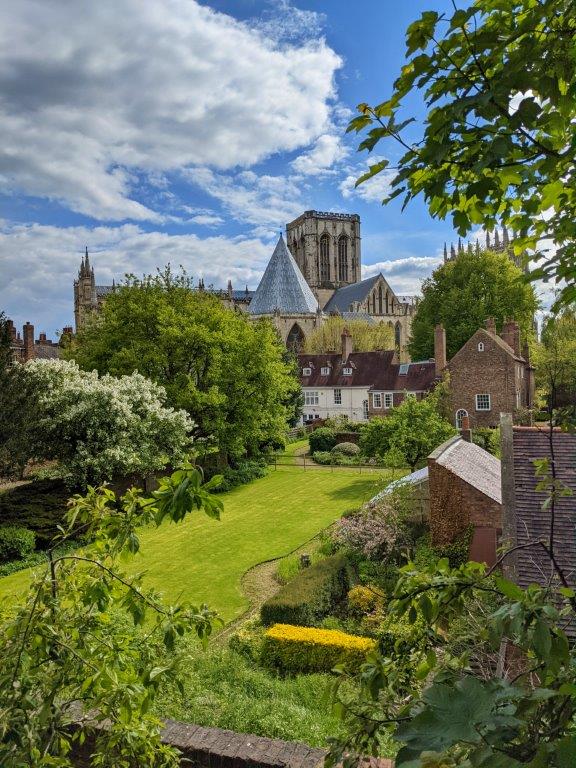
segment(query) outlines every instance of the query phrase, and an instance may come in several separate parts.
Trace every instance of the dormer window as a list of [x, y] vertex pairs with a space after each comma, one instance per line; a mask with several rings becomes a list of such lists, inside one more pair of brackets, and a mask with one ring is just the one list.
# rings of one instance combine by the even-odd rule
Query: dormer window
[[485, 348], [483, 342], [479, 342], [477, 348], [479, 352], [483, 352]]
[[326, 366], [322, 366], [324, 367], [321, 367], [321, 374], [322, 376], [326, 376], [330, 375], [330, 367]]
[[409, 363], [404, 363], [400, 365], [399, 370], [399, 375], [407, 375], [409, 370]]
[[353, 369], [350, 367], [344, 367], [343, 370], [343, 375], [347, 376], [351, 376], [353, 373]]
[[312, 369], [309, 367], [304, 367], [302, 370], [302, 375], [305, 377], [311, 376], [312, 372]]

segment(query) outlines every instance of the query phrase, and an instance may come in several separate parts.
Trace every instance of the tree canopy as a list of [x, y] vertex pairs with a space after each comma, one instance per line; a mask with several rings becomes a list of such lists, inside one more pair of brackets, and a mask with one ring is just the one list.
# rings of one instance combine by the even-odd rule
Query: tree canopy
[[339, 316], [330, 316], [317, 328], [307, 336], [304, 346], [304, 351], [312, 354], [332, 352], [339, 352], [341, 348], [341, 336], [344, 329], [348, 330], [352, 338], [354, 351], [359, 352], [394, 349], [394, 332], [389, 326], [382, 323], [371, 323], [359, 320], [347, 320]]
[[263, 446], [283, 442], [287, 422], [293, 417], [298, 400], [294, 395], [300, 387], [273, 326], [267, 321], [252, 322], [245, 315], [225, 308], [218, 298], [206, 292], [193, 290], [186, 275], [174, 276], [168, 268], [162, 273], [140, 279], [133, 276], [107, 297], [101, 312], [82, 328], [66, 353], [84, 369], [119, 375], [137, 371], [165, 387], [169, 405], [187, 410], [197, 426], [195, 436], [212, 440], [221, 453], [233, 457], [258, 454]]
[[540, 393], [543, 397], [548, 408], [552, 409], [569, 407], [576, 408], [576, 307], [566, 308], [557, 315], [553, 315], [546, 318], [543, 324], [540, 343], [535, 348], [536, 380]]
[[433, 272], [432, 276], [424, 280], [422, 287], [423, 297], [418, 306], [412, 325], [411, 339], [408, 345], [412, 359], [426, 359], [434, 356], [434, 326], [441, 322], [447, 331], [447, 353], [449, 360], [489, 317], [494, 317], [499, 331], [506, 318], [513, 318], [518, 322], [524, 340], [533, 336], [532, 328], [533, 318], [538, 304], [531, 286], [522, 281], [522, 273], [506, 254], [484, 251], [471, 253], [466, 251], [457, 256], [455, 260], [444, 263]]
[[[397, 164], [390, 195], [384, 203], [402, 194], [405, 204], [422, 195], [432, 216], [443, 219], [451, 215], [454, 226], [463, 237], [479, 227], [491, 231], [500, 221], [516, 234], [514, 249], [517, 255], [529, 250], [533, 278], [543, 277], [560, 283], [558, 305], [576, 299], [576, 58], [573, 47], [576, 34], [576, 4], [571, 0], [478, 0], [447, 15], [427, 10], [406, 30], [407, 60], [395, 82], [392, 95], [376, 106], [359, 104], [359, 115], [350, 122], [349, 131], [369, 131], [359, 148], [382, 151], [381, 140], [391, 138], [405, 150]], [[425, 118], [422, 124], [404, 113], [404, 102], [416, 98], [424, 101]], [[386, 170], [390, 162], [386, 159], [374, 163], [358, 183]], [[550, 239], [553, 247], [547, 251], [542, 239]]]

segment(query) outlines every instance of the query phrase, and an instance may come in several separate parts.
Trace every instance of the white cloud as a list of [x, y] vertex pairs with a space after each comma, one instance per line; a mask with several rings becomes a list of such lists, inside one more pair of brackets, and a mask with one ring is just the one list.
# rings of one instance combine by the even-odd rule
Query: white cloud
[[113, 279], [120, 280], [128, 271], [137, 274], [151, 273], [170, 262], [175, 269], [181, 264], [193, 278], [203, 277], [206, 284], [224, 288], [230, 278], [236, 288], [242, 288], [247, 284], [255, 289], [272, 252], [272, 245], [253, 237], [245, 239], [216, 236], [201, 238], [194, 234], [170, 235], [159, 232], [146, 232], [138, 225], [63, 228], [36, 224], [9, 224], [0, 222], [0, 268], [2, 275], [0, 290], [0, 308], [20, 326], [28, 320], [35, 324], [36, 330], [51, 333], [73, 322], [73, 287], [84, 248], [88, 245], [98, 284], [111, 284]]
[[396, 294], [401, 295], [414, 295], [420, 293], [422, 280], [430, 276], [433, 270], [442, 263], [443, 257], [440, 255], [425, 257], [412, 256], [391, 260], [384, 260], [362, 267], [362, 275], [363, 279], [377, 274], [382, 273]]
[[291, 164], [294, 171], [300, 174], [314, 176], [323, 174], [330, 170], [334, 165], [345, 157], [348, 153], [347, 148], [343, 146], [340, 137], [332, 134], [323, 134], [316, 141], [314, 145], [309, 151], [298, 156]]
[[260, 17], [251, 21], [251, 26], [269, 38], [279, 41], [289, 41], [294, 42], [318, 38], [322, 33], [326, 18], [324, 14], [313, 11], [296, 8], [290, 5], [289, 0], [272, 0], [271, 7], [263, 12]]
[[199, 214], [194, 216], [189, 220], [192, 222], [204, 226], [213, 227], [218, 226], [224, 223], [224, 219], [218, 215], [204, 214]]
[[162, 182], [162, 173], [192, 165], [208, 165], [221, 170], [249, 166], [279, 151], [293, 151], [307, 146], [327, 130], [334, 91], [333, 77], [342, 60], [322, 39], [290, 45], [266, 38], [266, 27], [258, 30], [191, 0], [120, 0], [49, 2], [42, 0], [10, 0], [2, 6], [0, 32], [0, 73], [2, 144], [0, 151], [0, 188], [64, 201], [73, 210], [104, 220], [159, 218], [144, 204], [134, 198], [134, 171], [144, 171]]
[[356, 197], [368, 202], [375, 202], [382, 203], [382, 200], [390, 194], [391, 188], [391, 184], [396, 174], [395, 170], [385, 169], [368, 180], [363, 182], [357, 187], [355, 187], [356, 180], [364, 173], [368, 170], [368, 166], [377, 163], [381, 158], [373, 157], [367, 163], [348, 169], [348, 174], [339, 185], [339, 189], [345, 199]]

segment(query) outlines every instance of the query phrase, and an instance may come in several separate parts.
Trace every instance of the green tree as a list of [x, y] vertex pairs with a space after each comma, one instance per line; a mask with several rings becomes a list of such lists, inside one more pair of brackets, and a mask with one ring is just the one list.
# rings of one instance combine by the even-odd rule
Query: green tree
[[[370, 151], [390, 137], [405, 150], [398, 163], [389, 200], [402, 194], [405, 204], [422, 195], [432, 216], [443, 219], [451, 215], [454, 226], [463, 237], [479, 226], [491, 231], [500, 221], [510, 227], [517, 237], [514, 244], [515, 253], [531, 252], [532, 278], [543, 277], [561, 283], [557, 304], [574, 301], [576, 294], [576, 60], [573, 49], [576, 32], [576, 4], [571, 0], [475, 0], [447, 15], [428, 10], [406, 30], [407, 60], [395, 82], [392, 96], [376, 106], [359, 104], [359, 115], [350, 122], [349, 130], [369, 132], [359, 147]], [[426, 116], [421, 124], [403, 113], [405, 100], [422, 99]], [[358, 183], [384, 171], [389, 161], [375, 162]], [[546, 251], [540, 240], [550, 238], [555, 249]]]
[[433, 449], [456, 433], [452, 425], [438, 414], [438, 405], [434, 393], [418, 401], [415, 396], [406, 396], [402, 403], [391, 411], [388, 417], [371, 419], [361, 430], [360, 445], [363, 454], [367, 456], [375, 456], [383, 459], [393, 466], [409, 466], [413, 472], [419, 463], [423, 461]]
[[[22, 403], [24, 428], [27, 439], [26, 459], [57, 460], [73, 486], [82, 487], [134, 473], [143, 478], [169, 465], [173, 466], [185, 459], [192, 446], [190, 434], [194, 425], [185, 411], [165, 407], [166, 392], [163, 387], [136, 373], [127, 376], [115, 377], [81, 370], [76, 363], [62, 360], [33, 360], [24, 365], [14, 365], [13, 380], [8, 395], [15, 390], [34, 394], [29, 403]], [[0, 396], [0, 408], [6, 396], [3, 392]]]
[[186, 410], [197, 425], [196, 436], [212, 441], [222, 454], [233, 458], [258, 455], [263, 446], [282, 444], [289, 419], [293, 418], [299, 384], [284, 356], [285, 351], [271, 324], [266, 321], [251, 322], [245, 315], [226, 309], [218, 298], [206, 292], [193, 290], [187, 275], [173, 276], [168, 267], [163, 273], [139, 279], [130, 275], [124, 284], [108, 296], [100, 312], [79, 333], [65, 354], [85, 369], [118, 375], [131, 373], [135, 370], [166, 387], [169, 405]]
[[354, 351], [361, 352], [379, 350], [388, 350], [394, 348], [394, 334], [392, 329], [384, 323], [370, 323], [358, 320], [347, 320], [338, 316], [332, 316], [327, 319], [316, 329], [307, 336], [304, 346], [304, 352], [315, 353], [339, 352], [342, 344], [341, 337], [344, 330], [348, 330], [352, 338]]
[[540, 343], [535, 348], [536, 382], [547, 408], [551, 410], [564, 407], [576, 407], [576, 308], [567, 306], [561, 313], [547, 317], [543, 324]]
[[[0, 618], [0, 640], [3, 658], [0, 674], [0, 764], [5, 768], [73, 768], [72, 750], [89, 741], [90, 765], [112, 768], [140, 765], [152, 768], [176, 768], [179, 764], [175, 751], [160, 742], [160, 721], [149, 712], [157, 692], [166, 681], [178, 685], [182, 655], [176, 643], [178, 637], [195, 631], [202, 640], [208, 639], [216, 616], [206, 606], [164, 605], [157, 594], [143, 588], [141, 575], [133, 577], [120, 570], [119, 561], [139, 551], [138, 528], [144, 525], [160, 526], [165, 519], [178, 524], [196, 509], [218, 519], [223, 503], [210, 494], [221, 478], [203, 484], [199, 471], [189, 464], [162, 481], [149, 499], [133, 488], [119, 499], [107, 488], [91, 489], [86, 497], [74, 496], [68, 515], [68, 529], [57, 544], [66, 540], [73, 530], [81, 529], [92, 542], [88, 550], [58, 554], [51, 548], [47, 568], [36, 569], [28, 595]], [[162, 650], [170, 662], [157, 665]], [[144, 643], [135, 629], [145, 626]]]
[[449, 359], [468, 341], [488, 317], [494, 317], [499, 331], [506, 318], [513, 318], [518, 322], [524, 339], [533, 338], [532, 323], [538, 304], [531, 286], [522, 281], [522, 271], [504, 254], [483, 251], [479, 253], [464, 252], [456, 258], [441, 265], [423, 282], [422, 289], [423, 296], [413, 320], [409, 348], [412, 359], [426, 359], [434, 356], [434, 326], [441, 322], [447, 330], [447, 354]]

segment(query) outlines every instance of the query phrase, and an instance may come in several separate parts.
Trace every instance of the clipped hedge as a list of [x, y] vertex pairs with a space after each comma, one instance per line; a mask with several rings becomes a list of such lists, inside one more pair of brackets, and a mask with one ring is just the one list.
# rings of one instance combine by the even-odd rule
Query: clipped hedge
[[324, 427], [320, 427], [309, 434], [309, 441], [310, 453], [330, 451], [336, 443], [336, 434], [334, 430]]
[[336, 444], [331, 451], [334, 454], [341, 454], [347, 456], [356, 456], [360, 454], [360, 450], [359, 446], [354, 443], [350, 442], [342, 442]]
[[303, 570], [276, 594], [264, 603], [261, 609], [261, 620], [267, 626], [277, 623], [300, 625], [311, 625], [332, 611], [334, 606], [346, 596], [349, 587], [348, 564], [347, 558], [342, 555], [332, 555]]
[[336, 630], [322, 629], [281, 624], [276, 624], [267, 631], [264, 638], [261, 658], [263, 664], [289, 672], [311, 672], [330, 671], [339, 663], [356, 669], [363, 663], [367, 654], [376, 649], [376, 642], [369, 638], [352, 635]]
[[0, 527], [0, 563], [3, 563], [28, 557], [35, 550], [35, 536], [34, 532], [24, 527], [15, 525], [5, 525]]

